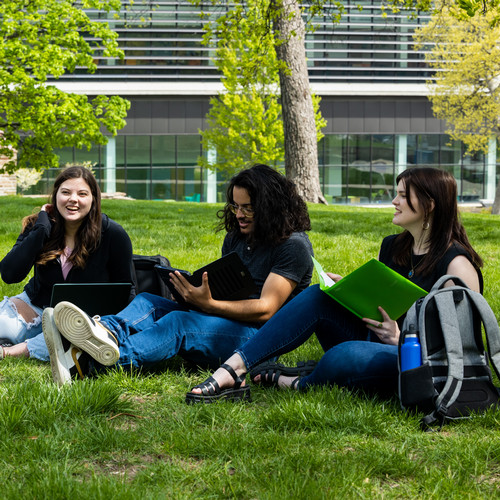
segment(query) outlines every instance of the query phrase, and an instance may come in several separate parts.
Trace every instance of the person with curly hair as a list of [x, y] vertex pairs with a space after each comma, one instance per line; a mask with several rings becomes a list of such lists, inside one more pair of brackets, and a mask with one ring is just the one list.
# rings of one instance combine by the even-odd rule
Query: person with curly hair
[[[50, 303], [53, 284], [59, 283], [120, 282], [132, 282], [132, 246], [129, 236], [120, 225], [101, 212], [101, 193], [95, 177], [89, 169], [79, 166], [70, 166], [60, 172], [54, 183], [49, 203], [45, 204], [38, 213], [23, 218], [22, 231], [13, 247], [0, 263], [0, 271], [3, 281], [9, 284], [22, 282], [34, 267], [34, 275], [25, 286], [23, 292], [13, 297], [6, 297], [0, 304], [0, 360], [6, 356], [34, 358], [45, 361], [49, 361], [49, 355], [42, 331], [42, 312]], [[135, 295], [132, 289], [131, 298]]]
[[[248, 299], [232, 301], [214, 299], [211, 294], [209, 276], [204, 272], [201, 287], [192, 286], [178, 271], [170, 274], [171, 281], [188, 306], [147, 293], [141, 293], [120, 313], [96, 319], [88, 316], [72, 303], [62, 301], [53, 310], [46, 310], [47, 324], [53, 327], [43, 331], [51, 347], [51, 362], [55, 382], [61, 385], [70, 381], [76, 373], [80, 376], [99, 370], [99, 352], [107, 348], [110, 339], [114, 340], [119, 365], [139, 367], [153, 365], [177, 355], [197, 365], [215, 367], [234, 350], [257, 333], [260, 327], [289, 300], [309, 286], [312, 275], [312, 246], [305, 231], [310, 230], [310, 221], [306, 204], [299, 195], [294, 184], [269, 166], [258, 164], [240, 172], [231, 179], [227, 189], [227, 201], [224, 208], [217, 214], [220, 220], [217, 230], [226, 230], [226, 235], [222, 247], [222, 256], [235, 251], [250, 272], [258, 291]], [[64, 354], [71, 348], [77, 348], [79, 353], [74, 363]]]
[[[335, 385], [377, 393], [382, 396], [393, 395], [397, 392], [398, 370], [398, 342], [404, 318], [391, 318], [383, 308], [379, 307], [383, 319], [359, 318], [323, 292], [318, 285], [314, 285], [292, 300], [275, 315], [248, 341], [236, 349], [231, 357], [209, 378], [186, 394], [186, 403], [207, 403], [221, 398], [234, 399], [249, 398], [249, 386], [244, 383], [247, 371], [254, 383], [282, 389], [303, 390], [313, 387]], [[472, 247], [458, 215], [456, 181], [450, 173], [435, 168], [419, 167], [405, 170], [397, 178], [396, 195], [392, 202], [395, 208], [392, 222], [405, 230], [383, 238], [379, 254], [380, 261], [428, 292], [442, 275], [458, 275], [471, 289], [482, 293], [483, 281], [481, 270], [482, 259]], [[314, 332], [324, 352], [319, 361], [300, 362], [296, 367], [286, 366], [271, 359], [296, 349], [310, 338]], [[328, 274], [336, 282], [342, 278], [337, 274]]]

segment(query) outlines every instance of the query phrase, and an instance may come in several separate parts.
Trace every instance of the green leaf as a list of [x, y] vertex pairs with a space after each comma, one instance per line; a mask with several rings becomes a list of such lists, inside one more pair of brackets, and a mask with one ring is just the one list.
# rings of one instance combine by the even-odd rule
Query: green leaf
[[123, 52], [118, 48], [117, 35], [105, 22], [91, 20], [83, 9], [92, 9], [104, 12], [120, 9], [121, 3], [117, 0], [84, 0], [77, 2], [70, 0], [28, 0], [21, 9], [17, 0], [2, 0], [0, 4], [0, 77], [0, 152], [13, 159], [13, 151], [17, 151], [18, 160], [7, 162], [6, 171], [11, 172], [24, 167], [39, 170], [58, 165], [58, 159], [52, 150], [66, 146], [89, 147], [93, 144], [104, 144], [107, 140], [102, 131], [102, 127], [113, 135], [125, 125], [125, 118], [129, 105], [128, 101], [115, 96], [111, 97], [100, 96], [91, 101], [85, 96], [66, 93], [47, 83], [49, 77], [57, 78], [74, 71], [77, 66], [86, 68], [90, 72], [94, 72], [96, 68], [94, 61], [96, 50], [102, 50], [107, 57], [123, 57]]

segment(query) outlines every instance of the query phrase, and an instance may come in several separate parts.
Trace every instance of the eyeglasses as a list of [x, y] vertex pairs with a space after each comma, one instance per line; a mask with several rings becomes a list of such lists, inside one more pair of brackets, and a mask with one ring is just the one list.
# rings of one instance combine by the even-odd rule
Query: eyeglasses
[[245, 217], [252, 218], [254, 215], [254, 210], [250, 207], [246, 206], [242, 206], [235, 204], [228, 204], [228, 206], [230, 210], [233, 214], [237, 215], [238, 209]]

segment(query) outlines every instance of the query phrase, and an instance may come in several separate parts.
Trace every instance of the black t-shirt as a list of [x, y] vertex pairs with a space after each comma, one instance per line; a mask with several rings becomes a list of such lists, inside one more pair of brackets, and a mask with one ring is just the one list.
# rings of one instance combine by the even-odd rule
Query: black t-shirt
[[265, 281], [271, 272], [296, 282], [297, 284], [288, 301], [309, 285], [312, 277], [313, 265], [311, 257], [313, 253], [312, 245], [306, 233], [302, 232], [294, 232], [289, 238], [275, 246], [261, 244], [254, 247], [249, 245], [244, 237], [236, 233], [226, 235], [222, 248], [222, 256], [234, 250], [238, 254], [250, 273], [258, 289], [258, 293], [250, 298], [259, 298]]
[[412, 253], [413, 268], [415, 271], [412, 277], [407, 276], [412, 268], [409, 266], [400, 266], [394, 263], [393, 259], [394, 251], [394, 244], [398, 234], [385, 237], [382, 243], [380, 251], [379, 260], [386, 265], [425, 290], [430, 291], [435, 282], [442, 276], [447, 274], [447, 270], [449, 265], [454, 258], [459, 255], [465, 256], [474, 266], [477, 269], [481, 293], [483, 290], [483, 279], [481, 271], [473, 264], [471, 255], [462, 247], [458, 243], [453, 243], [436, 265], [432, 273], [425, 276], [421, 275], [418, 270], [418, 264], [425, 255], [416, 255]]

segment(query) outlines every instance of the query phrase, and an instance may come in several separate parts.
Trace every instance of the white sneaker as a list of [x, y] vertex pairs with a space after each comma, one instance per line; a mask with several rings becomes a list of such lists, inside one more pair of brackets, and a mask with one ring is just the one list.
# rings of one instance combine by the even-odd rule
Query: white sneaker
[[98, 321], [99, 317], [90, 318], [86, 313], [75, 305], [69, 302], [64, 301], [59, 303], [55, 306], [53, 315], [55, 323], [61, 334], [74, 345], [89, 354], [90, 356], [103, 365], [109, 366], [115, 364], [120, 357], [120, 353], [117, 340], [111, 332]]
[[89, 369], [88, 356], [78, 348], [62, 337], [58, 330], [53, 318], [53, 308], [47, 308], [43, 311], [42, 318], [42, 328], [46, 344], [50, 354], [50, 360], [52, 373], [54, 382], [60, 386], [71, 383], [73, 377], [78, 376], [83, 379], [88, 373]]

